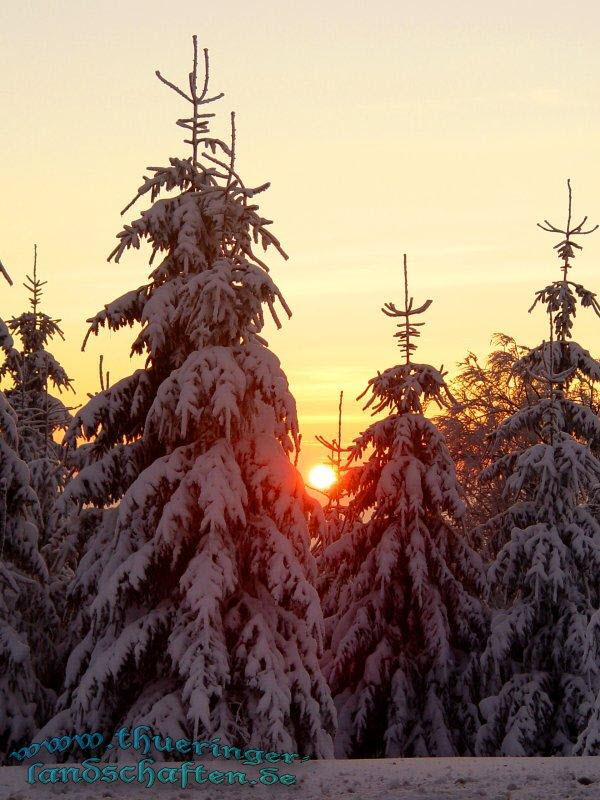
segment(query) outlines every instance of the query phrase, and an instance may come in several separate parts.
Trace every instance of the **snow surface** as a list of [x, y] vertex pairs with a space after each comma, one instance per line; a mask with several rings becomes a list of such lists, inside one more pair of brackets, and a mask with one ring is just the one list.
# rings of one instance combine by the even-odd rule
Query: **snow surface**
[[[580, 798], [600, 798], [600, 757], [566, 758], [429, 758], [362, 760], [327, 760], [310, 762], [289, 768], [298, 778], [296, 787], [266, 786], [215, 785], [182, 789], [178, 786], [155, 785], [150, 789], [139, 785], [111, 784], [101, 783], [94, 785], [57, 784], [53, 786], [26, 785], [26, 766], [0, 767], [0, 800], [40, 800], [65, 796], [82, 800], [90, 798], [134, 798], [141, 800], [154, 800], [159, 797], [216, 800], [221, 797], [262, 799], [273, 798], [301, 798], [305, 800], [366, 800], [370, 798], [389, 800], [466, 800], [473, 798], [492, 800], [576, 800]], [[255, 774], [256, 768], [245, 767], [249, 777]]]

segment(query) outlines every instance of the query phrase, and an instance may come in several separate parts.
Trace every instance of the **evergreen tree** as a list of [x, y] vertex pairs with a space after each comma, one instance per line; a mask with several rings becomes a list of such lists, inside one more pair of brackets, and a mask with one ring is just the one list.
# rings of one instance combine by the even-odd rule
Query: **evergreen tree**
[[[40, 509], [37, 496], [31, 484], [28, 466], [19, 456], [18, 419], [4, 393], [0, 393], [0, 763], [6, 762], [10, 753], [30, 740], [36, 728], [48, 713], [53, 699], [46, 687], [50, 670], [54, 661], [53, 639], [56, 634], [57, 618], [47, 590], [48, 575], [46, 565], [39, 551], [38, 532], [35, 521]], [[0, 347], [8, 358], [16, 357], [10, 332], [4, 321], [0, 320]], [[12, 284], [8, 274], [0, 262], [0, 272]]]
[[18, 454], [28, 465], [31, 476], [31, 483], [39, 502], [39, 514], [37, 521], [41, 547], [46, 546], [60, 522], [55, 516], [55, 504], [66, 482], [68, 474], [61, 446], [54, 438], [56, 433], [66, 428], [70, 420], [69, 410], [60, 399], [49, 394], [49, 386], [60, 392], [72, 388], [70, 379], [63, 368], [46, 348], [55, 336], [64, 337], [57, 321], [39, 310], [43, 287], [46, 283], [37, 277], [37, 246], [34, 247], [33, 277], [27, 276], [24, 285], [30, 294], [30, 310], [8, 320], [7, 325], [12, 336], [20, 341], [20, 347], [11, 346], [4, 348], [5, 360], [0, 370], [0, 379], [9, 379], [11, 386], [4, 392], [17, 416]]
[[405, 258], [405, 308], [400, 310], [390, 303], [382, 309], [386, 315], [401, 318], [397, 335], [406, 362], [383, 371], [369, 381], [370, 398], [365, 407], [372, 407], [375, 414], [390, 408], [391, 415], [374, 423], [353, 442], [348, 459], [352, 465], [368, 454], [365, 463], [350, 470], [345, 479], [351, 494], [349, 511], [357, 523], [324, 553], [337, 577], [339, 604], [326, 665], [339, 716], [338, 756], [358, 757], [467, 754], [470, 750], [477, 723], [475, 653], [486, 631], [486, 616], [476, 596], [482, 589], [483, 568], [479, 558], [470, 548], [460, 530], [464, 507], [453, 464], [441, 434], [423, 412], [431, 400], [441, 407], [452, 402], [441, 370], [411, 361], [419, 324], [412, 317], [425, 311], [431, 301], [416, 309], [408, 295]]
[[122, 231], [112, 256], [118, 261], [127, 250], [149, 240], [153, 257], [163, 256], [145, 284], [112, 302], [91, 320], [90, 332], [142, 325], [131, 352], [146, 354], [145, 366], [96, 395], [75, 417], [66, 440], [87, 439], [80, 471], [65, 491], [64, 501], [104, 508], [117, 504], [112, 534], [103, 525], [91, 541], [74, 580], [73, 593], [83, 599], [86, 585], [97, 583], [98, 592], [89, 609], [90, 625], [70, 657], [59, 712], [46, 730], [99, 730], [111, 735], [117, 727], [145, 723], [166, 734], [222, 738], [223, 742], [323, 756], [331, 755], [335, 710], [318, 662], [323, 626], [306, 519], [317, 510], [289, 456], [299, 443], [295, 404], [282, 368], [261, 336], [266, 305], [278, 327], [277, 300], [289, 316], [288, 306], [251, 244], [256, 243], [284, 252], [251, 199], [268, 187], [246, 188], [235, 168], [235, 131], [233, 114], [231, 145], [209, 135], [205, 105], [222, 96], [209, 97], [207, 50], [203, 86], [198, 85], [196, 40], [194, 36], [194, 66], [185, 90], [156, 75], [191, 104], [191, 116], [177, 123], [189, 132], [192, 157], [170, 159], [170, 166], [153, 168], [135, 198], [149, 196], [153, 205]]
[[[593, 293], [567, 278], [571, 260], [579, 246], [573, 239], [596, 229], [584, 230], [585, 220], [571, 227], [571, 188], [569, 183], [569, 212], [565, 231], [546, 222], [541, 228], [565, 236], [556, 247], [562, 263], [562, 277], [538, 292], [531, 311], [539, 301], [546, 306], [550, 322], [550, 338], [521, 358], [516, 367], [522, 378], [547, 387], [538, 400], [512, 414], [495, 432], [494, 444], [502, 453], [484, 475], [505, 480], [505, 494], [513, 504], [494, 521], [505, 533], [505, 543], [490, 567], [488, 576], [493, 598], [499, 609], [493, 616], [490, 637], [482, 659], [489, 695], [481, 705], [485, 720], [478, 737], [478, 753], [490, 755], [570, 755], [587, 722], [594, 700], [593, 684], [600, 652], [587, 631], [599, 602], [600, 527], [590, 505], [600, 480], [600, 463], [588, 445], [600, 439], [600, 421], [594, 412], [568, 395], [569, 384], [577, 378], [596, 381], [600, 378], [600, 365], [570, 336], [578, 302], [600, 314], [600, 308]], [[522, 441], [524, 435], [538, 438], [533, 444], [510, 448], [511, 443]]]

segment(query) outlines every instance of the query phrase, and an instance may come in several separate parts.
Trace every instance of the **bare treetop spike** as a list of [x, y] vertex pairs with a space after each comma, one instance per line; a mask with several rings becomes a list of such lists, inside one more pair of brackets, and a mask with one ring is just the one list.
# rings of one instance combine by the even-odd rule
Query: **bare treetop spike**
[[191, 132], [191, 139], [184, 139], [184, 143], [192, 145], [192, 157], [194, 165], [198, 163], [198, 147], [206, 141], [205, 137], [209, 132], [209, 119], [215, 115], [211, 113], [200, 113], [200, 107], [222, 98], [225, 93], [220, 93], [211, 97], [207, 97], [209, 80], [209, 62], [208, 49], [204, 47], [204, 75], [201, 91], [198, 95], [198, 53], [197, 36], [193, 35], [193, 67], [188, 76], [189, 89], [184, 90], [165, 78], [159, 70], [155, 71], [156, 77], [192, 105], [192, 113], [190, 117], [180, 118], [175, 124]]
[[433, 301], [430, 299], [417, 308], [413, 308], [414, 298], [408, 296], [408, 284], [407, 257], [404, 253], [403, 260], [405, 299], [405, 305], [404, 310], [400, 310], [391, 302], [385, 304], [381, 310], [386, 316], [403, 318], [403, 322], [398, 323], [399, 330], [393, 335], [398, 339], [398, 344], [405, 353], [406, 363], [409, 363], [412, 352], [416, 349], [417, 345], [411, 340], [420, 336], [420, 332], [416, 329], [426, 324], [423, 322], [412, 322], [411, 317], [425, 312], [429, 307]]
[[557, 250], [557, 255], [563, 262], [563, 280], [567, 281], [567, 272], [571, 265], [568, 260], [575, 257], [574, 248], [581, 250], [581, 246], [571, 239], [575, 236], [587, 235], [599, 228], [598, 224], [584, 231], [583, 227], [587, 221], [587, 216], [584, 216], [580, 223], [571, 228], [572, 210], [572, 192], [570, 179], [567, 180], [568, 196], [568, 211], [566, 229], [561, 229], [554, 225], [547, 220], [544, 220], [544, 224], [536, 223], [542, 230], [563, 235], [565, 238], [553, 247]]
[[34, 315], [37, 315], [39, 306], [43, 292], [42, 288], [48, 281], [42, 281], [37, 278], [37, 244], [34, 244], [34, 254], [33, 277], [26, 275], [26, 281], [23, 285], [31, 295], [30, 302]]

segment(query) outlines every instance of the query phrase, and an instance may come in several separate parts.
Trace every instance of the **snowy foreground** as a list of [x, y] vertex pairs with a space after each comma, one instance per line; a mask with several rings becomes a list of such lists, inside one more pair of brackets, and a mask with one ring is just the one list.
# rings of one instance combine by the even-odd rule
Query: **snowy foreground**
[[[442, 758], [321, 761], [300, 765], [294, 770], [299, 783], [295, 787], [267, 786], [215, 785], [182, 789], [178, 786], [155, 785], [151, 789], [138, 785], [100, 783], [95, 785], [58, 784], [54, 786], [26, 785], [24, 766], [0, 768], [0, 800], [30, 800], [65, 796], [82, 800], [93, 798], [135, 798], [141, 800], [154, 800], [159, 797], [216, 800], [221, 797], [262, 799], [271, 798], [301, 798], [323, 800], [381, 798], [385, 800], [446, 800], [476, 798], [495, 800], [567, 800], [571, 798], [600, 798], [600, 757], [584, 757], [580, 758]], [[254, 773], [249, 766], [247, 773], [250, 778]]]

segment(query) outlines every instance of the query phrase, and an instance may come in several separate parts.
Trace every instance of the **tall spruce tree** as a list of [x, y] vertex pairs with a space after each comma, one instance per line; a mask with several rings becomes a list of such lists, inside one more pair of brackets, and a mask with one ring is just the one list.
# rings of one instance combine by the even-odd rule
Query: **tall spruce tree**
[[254, 242], [286, 254], [251, 200], [270, 185], [246, 188], [236, 169], [234, 115], [230, 145], [209, 134], [205, 105], [223, 96], [208, 96], [208, 51], [203, 82], [198, 82], [196, 36], [189, 85], [182, 89], [156, 74], [190, 105], [191, 115], [177, 122], [188, 132], [191, 157], [170, 159], [170, 166], [151, 168], [135, 199], [148, 196], [153, 204], [119, 234], [119, 243], [109, 258], [117, 259], [146, 239], [159, 260], [147, 283], [112, 302], [91, 320], [90, 332], [141, 325], [131, 352], [146, 355], [145, 366], [99, 393], [75, 416], [66, 440], [87, 439], [80, 471], [65, 492], [65, 501], [105, 508], [116, 504], [114, 531], [93, 536], [75, 579], [72, 597], [83, 597], [89, 569], [99, 589], [89, 608], [90, 626], [70, 657], [58, 714], [46, 730], [97, 729], [109, 735], [118, 727], [144, 723], [165, 734], [209, 737], [220, 736], [223, 742], [323, 756], [331, 755], [335, 710], [319, 664], [323, 624], [308, 533], [308, 519], [319, 507], [309, 496], [289, 456], [298, 445], [296, 409], [284, 371], [262, 337], [265, 305], [279, 328], [276, 302], [290, 315], [287, 304], [252, 246]]
[[[498, 608], [493, 617], [490, 636], [482, 661], [489, 696], [480, 704], [486, 721], [478, 735], [478, 753], [490, 755], [570, 755], [587, 722], [594, 702], [600, 651], [598, 643], [590, 639], [589, 627], [599, 603], [600, 527], [591, 503], [600, 481], [600, 463], [588, 445], [600, 438], [600, 421], [593, 411], [569, 395], [569, 385], [578, 379], [597, 381], [600, 377], [600, 364], [570, 336], [578, 302], [600, 314], [600, 307], [593, 293], [567, 278], [576, 249], [581, 247], [574, 238], [591, 233], [595, 228], [585, 230], [586, 217], [577, 226], [571, 223], [571, 188], [568, 182], [569, 203], [567, 224], [564, 230], [546, 222], [539, 227], [563, 237], [556, 246], [563, 276], [538, 292], [531, 310], [539, 303], [545, 305], [550, 325], [550, 340], [531, 350], [515, 366], [522, 379], [547, 387], [534, 402], [511, 415], [496, 431], [492, 440], [501, 454], [483, 477], [505, 480], [505, 495], [514, 502], [493, 521], [504, 534], [505, 543], [489, 569], [490, 594]], [[538, 439], [528, 446], [519, 446], [524, 436]]]
[[18, 454], [27, 463], [31, 476], [31, 483], [39, 502], [38, 530], [42, 549], [48, 544], [60, 523], [55, 514], [55, 504], [66, 483], [68, 473], [61, 446], [55, 439], [55, 434], [65, 430], [71, 418], [69, 411], [61, 399], [50, 394], [50, 388], [60, 393], [72, 388], [70, 379], [63, 368], [46, 348], [54, 337], [64, 338], [59, 322], [41, 311], [40, 306], [45, 281], [39, 279], [37, 273], [37, 246], [34, 246], [33, 276], [27, 275], [24, 285], [29, 293], [30, 310], [8, 320], [7, 325], [12, 337], [20, 343], [18, 347], [13, 343], [4, 350], [5, 359], [0, 371], [0, 380], [10, 380], [10, 387], [6, 391], [6, 396], [17, 416]]
[[[57, 618], [49, 595], [47, 567], [40, 553], [38, 531], [35, 521], [39, 516], [39, 505], [27, 464], [19, 456], [19, 435], [17, 415], [4, 394], [0, 391], [0, 763], [10, 763], [10, 753], [30, 740], [36, 729], [48, 714], [53, 701], [53, 693], [46, 688], [54, 660], [53, 640], [57, 632]], [[0, 319], [0, 348], [7, 358], [16, 357], [11, 334], [6, 324]], [[13, 283], [0, 261], [0, 271], [6, 280]]]
[[477, 725], [476, 660], [477, 645], [486, 635], [486, 615], [476, 596], [482, 591], [483, 568], [479, 557], [471, 550], [460, 528], [464, 507], [453, 464], [441, 434], [423, 412], [430, 401], [441, 407], [452, 402], [441, 370], [411, 361], [420, 324], [412, 319], [429, 308], [430, 300], [417, 309], [409, 297], [405, 257], [405, 306], [400, 311], [390, 302], [381, 310], [388, 316], [401, 319], [396, 337], [405, 357], [404, 363], [385, 370], [369, 381], [370, 398], [365, 407], [372, 407], [374, 414], [390, 409], [391, 415], [370, 425], [351, 445], [349, 462], [356, 464], [367, 454], [366, 462], [349, 470], [345, 479], [351, 494], [349, 512], [356, 523], [325, 551], [324, 560], [336, 575], [337, 585], [329, 589], [340, 597], [326, 664], [339, 715], [339, 733], [335, 748], [338, 756], [359, 757], [469, 754]]

